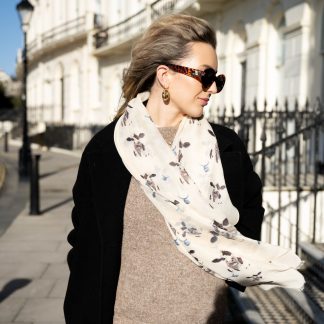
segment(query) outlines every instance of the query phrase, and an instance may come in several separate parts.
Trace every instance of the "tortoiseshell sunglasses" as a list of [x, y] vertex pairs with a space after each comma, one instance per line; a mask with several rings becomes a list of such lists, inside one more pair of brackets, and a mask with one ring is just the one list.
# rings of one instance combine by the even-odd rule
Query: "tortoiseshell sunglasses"
[[218, 94], [223, 88], [225, 83], [225, 75], [221, 74], [221, 75], [216, 76], [217, 71], [211, 68], [207, 68], [206, 70], [202, 71], [200, 70], [174, 64], [168, 63], [169, 64], [164, 64], [173, 70], [174, 71], [194, 78], [199, 81], [202, 85], [203, 91], [207, 91], [213, 83], [214, 82], [216, 83], [217, 91]]

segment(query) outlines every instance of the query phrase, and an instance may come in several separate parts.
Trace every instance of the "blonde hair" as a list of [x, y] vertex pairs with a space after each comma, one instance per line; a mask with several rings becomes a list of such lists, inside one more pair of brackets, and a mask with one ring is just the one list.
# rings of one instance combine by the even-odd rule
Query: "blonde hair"
[[215, 32], [208, 22], [202, 19], [193, 16], [181, 14], [164, 15], [152, 23], [141, 38], [132, 49], [130, 66], [124, 72], [123, 76], [122, 95], [125, 101], [119, 109], [114, 119], [118, 118], [122, 115], [130, 100], [136, 97], [138, 93], [150, 90], [154, 82], [157, 68], [160, 64], [172, 63], [177, 60], [183, 59], [189, 54], [190, 48], [188, 45], [191, 42], [202, 42], [210, 44], [214, 48], [216, 48], [216, 39]]

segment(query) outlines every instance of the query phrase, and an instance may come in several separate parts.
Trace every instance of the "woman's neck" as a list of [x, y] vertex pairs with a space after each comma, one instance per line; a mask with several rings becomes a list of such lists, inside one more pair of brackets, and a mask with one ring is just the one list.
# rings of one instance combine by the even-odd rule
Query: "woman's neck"
[[161, 99], [161, 95], [153, 91], [150, 95], [146, 107], [153, 121], [157, 127], [174, 127], [178, 126], [184, 116], [179, 113], [179, 111], [170, 105], [166, 105]]

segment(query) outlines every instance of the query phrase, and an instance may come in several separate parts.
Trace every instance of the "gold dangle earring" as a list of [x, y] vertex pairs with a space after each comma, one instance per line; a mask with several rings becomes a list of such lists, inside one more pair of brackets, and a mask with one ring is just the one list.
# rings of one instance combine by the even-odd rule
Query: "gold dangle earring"
[[166, 105], [169, 104], [170, 100], [170, 94], [168, 90], [167, 89], [163, 89], [162, 96], [163, 101]]

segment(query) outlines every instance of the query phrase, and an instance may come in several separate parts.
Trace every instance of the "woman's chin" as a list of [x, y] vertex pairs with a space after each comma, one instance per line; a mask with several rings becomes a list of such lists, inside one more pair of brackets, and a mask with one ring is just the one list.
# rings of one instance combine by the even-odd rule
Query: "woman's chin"
[[204, 111], [202, 108], [199, 110], [193, 111], [190, 115], [190, 117], [195, 118], [199, 118], [203, 117]]

